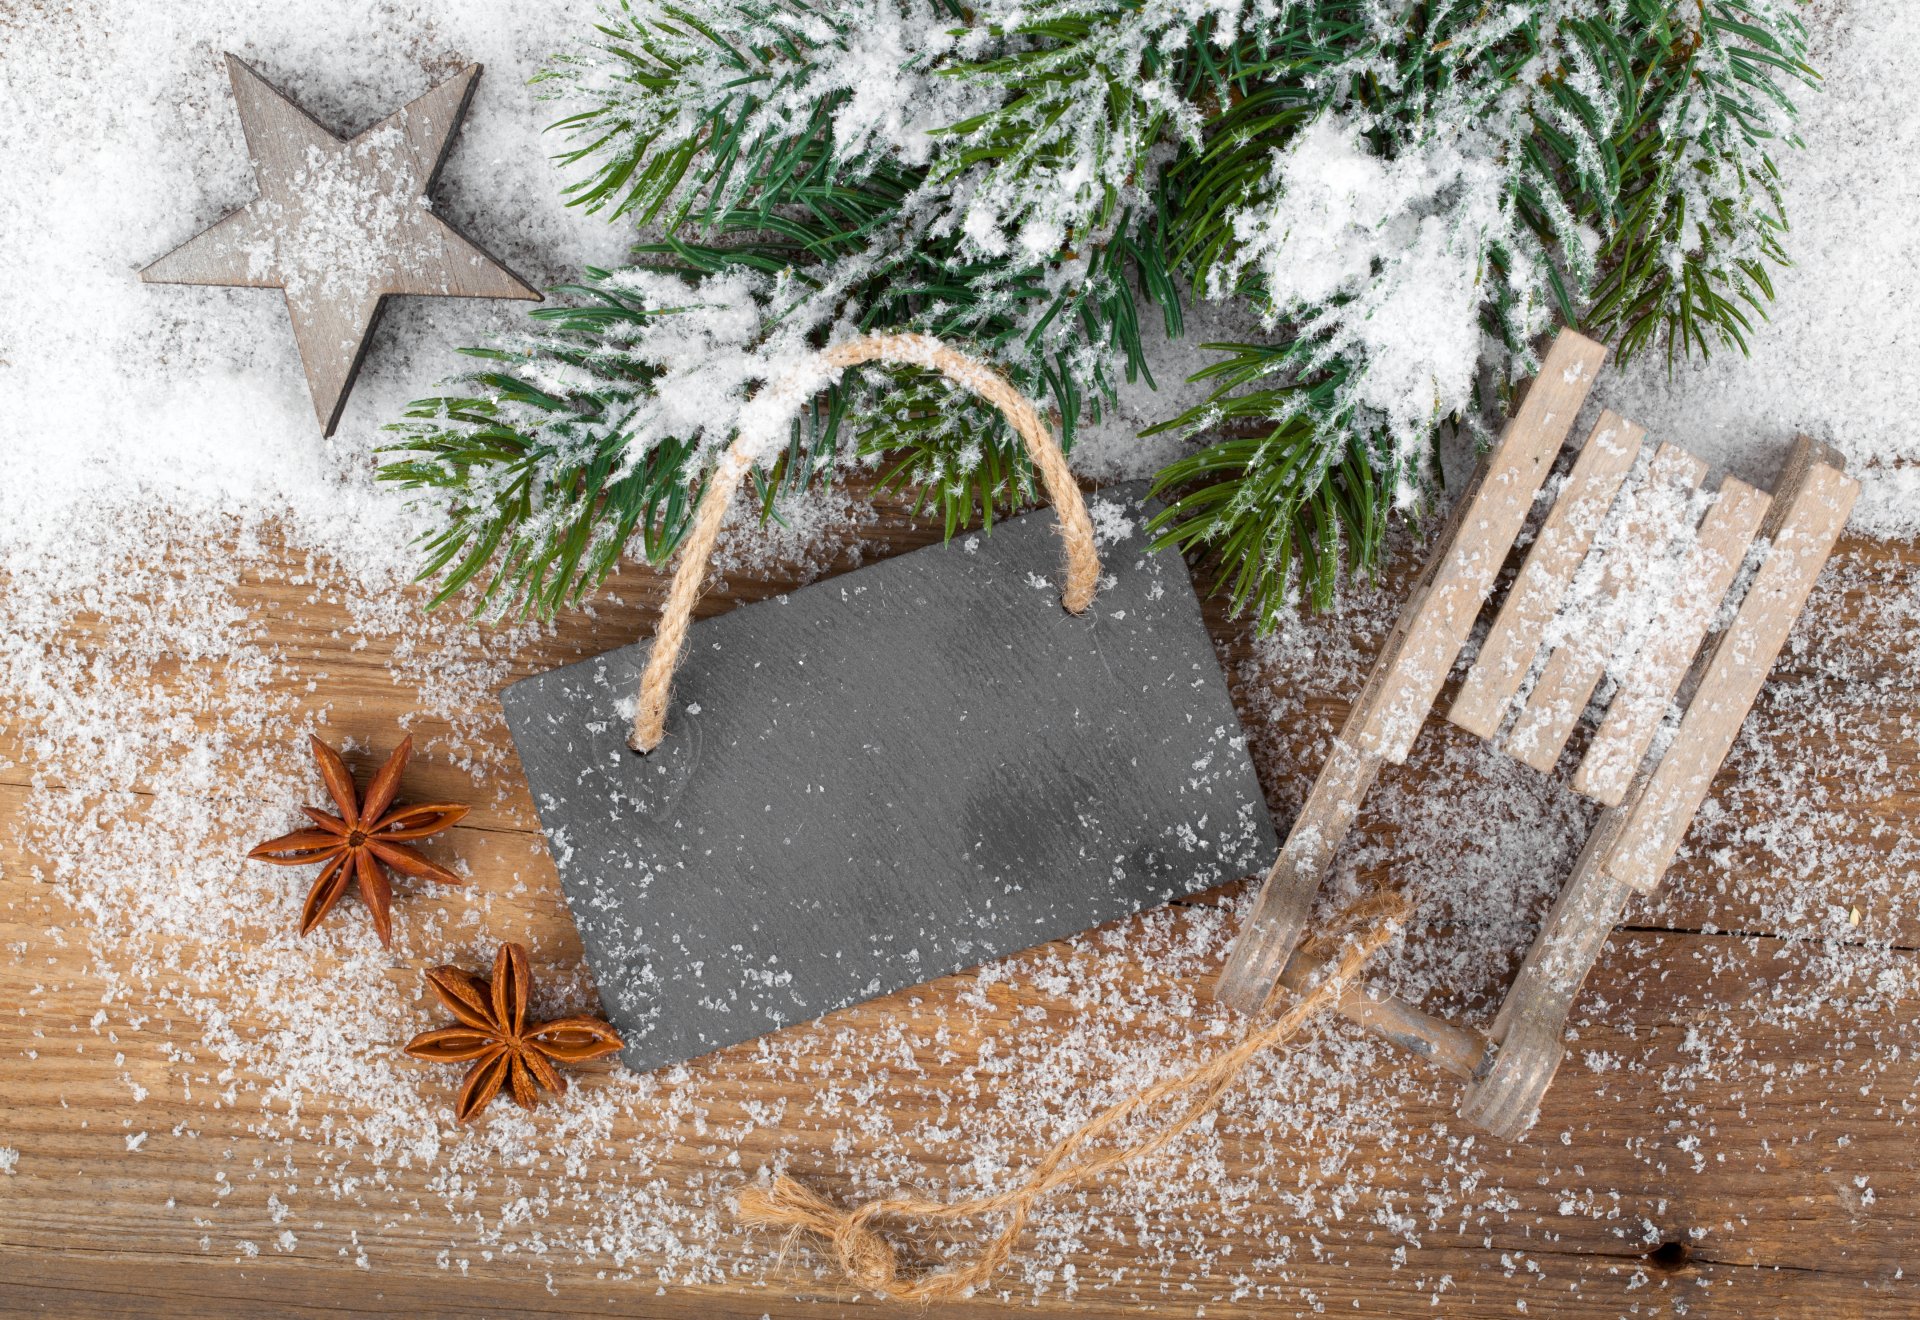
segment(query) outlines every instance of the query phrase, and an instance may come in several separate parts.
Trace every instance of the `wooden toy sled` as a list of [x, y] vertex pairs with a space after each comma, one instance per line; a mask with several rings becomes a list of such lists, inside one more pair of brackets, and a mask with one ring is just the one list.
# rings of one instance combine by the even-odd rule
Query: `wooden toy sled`
[[[1543, 773], [1553, 772], [1605, 679], [1610, 686], [1570, 785], [1605, 808], [1487, 1032], [1352, 991], [1341, 1002], [1342, 1013], [1466, 1080], [1461, 1116], [1501, 1137], [1516, 1138], [1530, 1126], [1564, 1052], [1562, 1037], [1571, 1005], [1631, 894], [1657, 888], [1847, 520], [1858, 489], [1833, 451], [1801, 437], [1772, 497], [1730, 476], [1710, 499], [1699, 489], [1707, 464], [1671, 444], [1644, 447], [1642, 427], [1604, 411], [1568, 472], [1444, 717]], [[1563, 331], [1507, 427], [1454, 508], [1235, 943], [1215, 994], [1249, 1013], [1262, 1007], [1277, 980], [1297, 987], [1314, 969], [1289, 964], [1321, 881], [1384, 762], [1403, 763], [1466, 642], [1605, 357], [1602, 345]], [[1732, 593], [1739, 596], [1731, 621], [1696, 659], [1695, 654]]]

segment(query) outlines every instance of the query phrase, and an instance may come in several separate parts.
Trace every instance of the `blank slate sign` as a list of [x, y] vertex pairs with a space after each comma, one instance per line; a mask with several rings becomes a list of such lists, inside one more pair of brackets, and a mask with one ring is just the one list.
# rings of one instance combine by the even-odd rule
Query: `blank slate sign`
[[627, 715], [649, 642], [512, 684], [504, 708], [609, 1016], [625, 1035], [627, 1064], [648, 1071], [1096, 925], [1266, 866], [1277, 844], [1183, 561], [1173, 552], [1149, 553], [1137, 487], [1092, 501], [1103, 557], [1102, 590], [1085, 616], [1066, 614], [1053, 579], [1059, 542], [1046, 509], [693, 625], [662, 747], [643, 757], [626, 748]]

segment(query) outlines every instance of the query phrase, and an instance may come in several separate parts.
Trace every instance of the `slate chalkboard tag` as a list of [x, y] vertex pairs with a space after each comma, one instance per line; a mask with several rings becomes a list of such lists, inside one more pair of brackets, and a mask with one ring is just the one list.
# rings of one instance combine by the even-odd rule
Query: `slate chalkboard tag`
[[[1148, 545], [1144, 492], [1135, 487], [1087, 504], [1038, 412], [998, 374], [923, 335], [872, 336], [833, 347], [756, 397], [705, 489], [655, 638], [508, 687], [502, 702], [610, 1020], [622, 1031], [628, 1065], [647, 1071], [1091, 927], [1252, 872], [1278, 847], [1183, 561]], [[1054, 507], [694, 625], [690, 618], [729, 502], [758, 456], [784, 436], [792, 412], [843, 368], [877, 360], [923, 366], [995, 405], [1024, 441]], [[1057, 535], [1061, 585], [1041, 577]]]

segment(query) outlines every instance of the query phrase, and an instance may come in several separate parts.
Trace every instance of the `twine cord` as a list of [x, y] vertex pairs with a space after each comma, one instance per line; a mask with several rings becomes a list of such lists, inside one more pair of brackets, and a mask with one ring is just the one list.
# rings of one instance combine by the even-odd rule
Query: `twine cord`
[[[1036, 1201], [1061, 1186], [1095, 1177], [1165, 1148], [1207, 1113], [1238, 1080], [1255, 1057], [1290, 1038], [1308, 1021], [1339, 1002], [1368, 958], [1396, 935], [1409, 906], [1398, 893], [1377, 893], [1351, 904], [1297, 955], [1323, 964], [1319, 981], [1269, 1024], [1247, 1033], [1233, 1048], [1103, 1109], [1054, 1145], [1017, 1187], [949, 1203], [902, 1193], [848, 1211], [785, 1174], [767, 1186], [750, 1186], [739, 1196], [738, 1215], [750, 1225], [789, 1229], [789, 1243], [805, 1232], [828, 1243], [845, 1278], [856, 1286], [902, 1300], [925, 1302], [961, 1298], [987, 1282], [1006, 1263]], [[972, 1263], [903, 1279], [896, 1250], [870, 1225], [882, 1218], [943, 1222], [999, 1213], [1007, 1215], [1004, 1225]], [[1068, 1164], [1070, 1155], [1135, 1114], [1186, 1092], [1194, 1097], [1178, 1116], [1132, 1144], [1111, 1148]]]
[[1065, 575], [1061, 602], [1070, 613], [1082, 613], [1092, 601], [1097, 586], [1099, 563], [1091, 519], [1059, 446], [1032, 403], [994, 369], [927, 336], [907, 333], [869, 335], [830, 346], [764, 392], [754, 429], [743, 427], [710, 476], [676, 570], [640, 683], [629, 746], [642, 753], [657, 747], [664, 733], [672, 677], [683, 652], [694, 608], [704, 584], [708, 564], [733, 498], [754, 461], [761, 431], [775, 421], [784, 423], [821, 382], [849, 367], [877, 361], [936, 369], [951, 382], [994, 406], [1021, 438], [1054, 508], [1064, 545]]

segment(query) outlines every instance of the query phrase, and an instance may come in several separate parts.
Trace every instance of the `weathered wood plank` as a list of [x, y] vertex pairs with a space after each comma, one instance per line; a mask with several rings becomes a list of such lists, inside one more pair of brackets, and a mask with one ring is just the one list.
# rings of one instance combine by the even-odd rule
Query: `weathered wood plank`
[[[1901, 1193], [1909, 1135], [1896, 1105], [1814, 1072], [1796, 1078], [1795, 1063], [1828, 1057], [1839, 1039], [1899, 1028], [1916, 1006], [1900, 999], [1825, 1033], [1768, 1026], [1748, 1031], [1740, 1056], [1712, 1076], [1700, 1076], [1690, 1043], [1724, 1008], [1779, 980], [1777, 941], [1738, 941], [1738, 957], [1713, 951], [1730, 942], [1630, 931], [1616, 934], [1595, 976], [1594, 1008], [1576, 1021], [1580, 1040], [1542, 1114], [1542, 1130], [1569, 1138], [1506, 1147], [1481, 1141], [1472, 1162], [1502, 1207], [1427, 1226], [1412, 1262], [1424, 1266], [1457, 1249], [1490, 1266], [1497, 1252], [1552, 1250], [1548, 1278], [1576, 1255], [1637, 1257], [1656, 1240], [1689, 1240], [1689, 1229], [1707, 1230], [1697, 1249], [1704, 1258], [1882, 1279], [1911, 1260]], [[151, 1102], [138, 1121], [157, 1134], [137, 1155], [123, 1149], [125, 1098], [109, 1051], [43, 1050], [27, 1067], [17, 1052], [33, 1022], [0, 1018], [0, 1095], [22, 1163], [0, 1187], [0, 1247], [103, 1241], [221, 1271], [239, 1238], [272, 1236], [264, 1187], [210, 1203], [211, 1151], [236, 1170], [285, 1153], [249, 1133], [250, 1114]], [[1344, 1229], [1302, 1217], [1283, 1186], [1205, 1231], [1209, 1251], [1230, 1247], [1236, 1260], [1259, 1254], [1262, 1235], [1317, 1232], [1329, 1242], [1328, 1273], [1304, 1257], [1265, 1277], [1265, 1289], [1329, 1283], [1386, 1267], [1398, 1242], [1379, 1239], [1364, 1207], [1422, 1198], [1436, 1156], [1458, 1159], [1434, 1133], [1445, 1128], [1459, 1084], [1383, 1046], [1358, 1068], [1339, 1104], [1360, 1103], [1383, 1080], [1399, 1096], [1390, 1120], [1414, 1144], [1398, 1158], [1371, 1165], [1369, 1192]], [[915, 1061], [928, 1073], [923, 1087], [892, 1087], [875, 1104], [937, 1104], [942, 1123], [965, 1125], [976, 1108], [989, 1113], [995, 1100], [960, 1084], [975, 1041], [956, 1026], [1003, 1031], [1032, 1014], [1064, 1012], [1060, 991], [1025, 985], [987, 1021], [961, 1003], [966, 977], [839, 1014], [837, 1028], [857, 1034], [905, 1013], [949, 1029]], [[378, 1281], [442, 1280], [440, 1233], [408, 1227], [396, 1212], [430, 1193], [431, 1169], [395, 1170], [357, 1203], [324, 1199], [302, 1207], [299, 1258], [319, 1263], [368, 1249]], [[706, 1125], [735, 1124], [741, 1103], [789, 1104], [789, 1121], [753, 1135], [740, 1147], [745, 1170], [780, 1153], [803, 1172], [868, 1165], [870, 1137], [798, 1122], [804, 1082], [769, 1087], [746, 1050], [730, 1051], [700, 1065], [714, 1084]], [[719, 1156], [714, 1139], [681, 1114], [671, 1145], [649, 1132], [647, 1146], [662, 1157], [649, 1175], [695, 1193]], [[775, 1308], [796, 1293], [847, 1296], [792, 1273], [758, 1284], [773, 1244], [731, 1229], [722, 1217], [714, 1248], [754, 1267], [740, 1288]], [[562, 1297], [598, 1296], [593, 1263], [577, 1268], [564, 1257], [484, 1262], [474, 1255], [476, 1277], [515, 1280], [551, 1275]], [[1236, 1164], [1258, 1145], [1242, 1097], [1229, 1097], [1221, 1116], [1230, 1182], [1246, 1177]], [[41, 1021], [83, 1020], [98, 998], [84, 978], [32, 999]], [[1725, 1164], [1697, 1176], [1680, 1137], [1709, 1129]], [[1189, 1265], [1167, 1277], [1209, 1299], [1229, 1289], [1203, 1266]], [[1094, 1240], [1073, 1255], [1086, 1277], [1114, 1268], [1114, 1243]], [[1884, 1208], [1866, 1216], [1842, 1193], [1869, 1176]], [[1912, 1059], [1879, 1076], [1889, 1096], [1920, 1080]], [[584, 1215], [580, 1206], [554, 1202], [546, 1229], [558, 1236]], [[1155, 1298], [1152, 1275], [1107, 1291], [1107, 1298]], [[190, 1121], [197, 1135], [167, 1136], [158, 1124], [167, 1113]], [[338, 1265], [348, 1300], [369, 1277]], [[1678, 1070], [1690, 1080], [1669, 1094], [1653, 1080]], [[1607, 1212], [1568, 1204], [1599, 1189]], [[200, 1243], [210, 1226], [219, 1233], [213, 1261]], [[926, 1168], [950, 1177], [956, 1169], [932, 1155]], [[158, 1037], [121, 1042], [122, 1050], [161, 1044]], [[1124, 1178], [1095, 1194], [1125, 1196]], [[638, 1134], [615, 1131], [608, 1150]], [[1197, 1204], [1213, 1194], [1195, 1182]]]
[[[1328, 1108], [1395, 1099], [1379, 1122], [1394, 1142], [1344, 1165], [1364, 1187], [1338, 1223], [1294, 1199], [1315, 1186], [1317, 1150], [1276, 1173], [1253, 1162], [1264, 1141], [1245, 1091], [1230, 1094], [1220, 1116], [1222, 1163], [1170, 1176], [1193, 1183], [1192, 1213], [1149, 1214], [1144, 1226], [1187, 1235], [1180, 1260], [1148, 1258], [1123, 1178], [1090, 1193], [1112, 1218], [1066, 1254], [1080, 1271], [1071, 1297], [1053, 1280], [1036, 1313], [1270, 1315], [1327, 1307], [1430, 1316], [1438, 1279], [1451, 1274], [1442, 1310], [1563, 1315], [1657, 1313], [1679, 1301], [1693, 1315], [1910, 1314], [1916, 1305], [1911, 1124], [1901, 1106], [1920, 1083], [1913, 1050], [1875, 1070], [1868, 1094], [1857, 1063], [1876, 1040], [1906, 1048], [1920, 1005], [1900, 997], [1792, 1025], [1740, 1023], [1740, 1054], [1702, 1067], [1698, 1042], [1725, 1033], [1729, 1005], [1823, 991], [1780, 941], [1625, 930], [1613, 935], [1571, 1016], [1572, 1044], [1531, 1142], [1507, 1148], [1483, 1138], [1459, 1155], [1458, 1082], [1352, 1032], [1358, 1059]], [[712, 1247], [735, 1275], [726, 1285], [662, 1288], [646, 1255], [617, 1268], [561, 1249], [439, 1260], [450, 1236], [434, 1169], [389, 1170], [344, 1200], [317, 1190], [299, 1205], [297, 1263], [277, 1274], [266, 1171], [286, 1162], [288, 1146], [254, 1134], [257, 1111], [183, 1100], [160, 1083], [206, 1071], [170, 1057], [199, 1045], [196, 1023], [155, 1021], [114, 1045], [85, 1026], [101, 1002], [82, 923], [41, 879], [14, 826], [34, 768], [17, 728], [1, 735], [0, 798], [0, 949], [0, 1030], [0, 1141], [23, 1154], [0, 1188], [0, 1306], [77, 1314], [194, 1310], [252, 1314], [303, 1300], [431, 1314], [463, 1309], [687, 1315], [835, 1314], [871, 1305], [812, 1273], [819, 1258], [803, 1248], [776, 1269], [777, 1241], [735, 1233], [719, 1211]], [[1819, 761], [1831, 739], [1802, 709], [1837, 702], [1856, 753], [1913, 768], [1914, 651], [1897, 598], [1917, 568], [1914, 547], [1848, 537], [1834, 580], [1809, 606], [1822, 620], [1776, 662], [1754, 717], [1781, 758]], [[841, 1194], [838, 1170], [913, 1181], [966, 1175], [951, 1148], [911, 1165], [865, 1130], [805, 1112], [808, 1077], [770, 1079], [745, 1049], [697, 1064], [698, 1104], [652, 1130], [617, 1129], [589, 1165], [616, 1197], [637, 1142], [662, 1161], [647, 1175], [686, 1198], [713, 1201], [727, 1150], [712, 1130], [774, 1105], [789, 1109], [740, 1147], [743, 1170], [780, 1158]], [[1064, 992], [1030, 979], [996, 985], [989, 1010], [964, 976], [835, 1015], [830, 1030], [855, 1041], [903, 1020], [927, 1025], [909, 1059], [848, 1064], [822, 1032], [802, 1059], [874, 1090], [870, 1105], [900, 1132], [934, 1120], [969, 1132], [994, 1110], [961, 1066], [988, 1034], [1044, 1035], [1076, 1011]], [[356, 653], [351, 611], [314, 593], [295, 550], [246, 588], [255, 611], [300, 634], [302, 673], [330, 673], [305, 701], [330, 711], [331, 728], [383, 746], [419, 699], [386, 670], [387, 639]], [[1764, 809], [1734, 781], [1767, 768], [1729, 764], [1716, 783], [1734, 814], [1704, 817], [1661, 905], [1632, 907], [1632, 921], [1751, 930], [1797, 883], [1782, 858], [1741, 843], [1734, 889], [1707, 860]], [[546, 853], [506, 809], [485, 803], [448, 849], [474, 866], [492, 930], [527, 934], [542, 952], [542, 978], [576, 971], [578, 948]], [[522, 673], [642, 635], [657, 582], [630, 568], [590, 615], [572, 616], [508, 667]], [[1857, 831], [1861, 843], [1910, 832], [1920, 797], [1903, 786], [1859, 788], [1838, 761], [1809, 783], [1826, 801], [1820, 829]], [[1416, 1224], [1417, 1250], [1383, 1229], [1465, 1173], [1491, 1195]], [[424, 753], [408, 773], [424, 797], [471, 794], [451, 742]], [[541, 1170], [502, 1170], [474, 1184], [474, 1206], [487, 1212], [542, 1185]], [[1862, 934], [1920, 945], [1912, 903], [1869, 912]], [[539, 1229], [553, 1242], [589, 1222], [580, 1205], [550, 1204]], [[1247, 632], [1214, 603], [1208, 616], [1222, 650], [1244, 656]], [[776, 580], [737, 575], [705, 605], [715, 612]], [[1650, 1258], [1660, 1241], [1694, 1242], [1689, 1258], [1666, 1270]], [[1257, 1200], [1223, 1217], [1215, 1198], [1252, 1181]], [[1351, 691], [1345, 686], [1312, 708], [1336, 725]], [[1276, 801], [1296, 790], [1271, 758], [1263, 768]], [[465, 751], [502, 754], [505, 734], [481, 731]], [[124, 1148], [128, 1119], [155, 1134], [137, 1153]], [[213, 1168], [232, 1170], [233, 1195], [214, 1196]], [[510, 761], [485, 772], [489, 786], [518, 779]], [[235, 1260], [241, 1238], [261, 1244], [260, 1261]], [[133, 1107], [122, 1074], [153, 1091]], [[1274, 1243], [1317, 1241], [1280, 1262]], [[1163, 993], [1201, 996], [1204, 975]], [[1677, 1142], [1703, 1137], [1702, 1168]], [[1006, 1287], [1024, 1305], [1033, 1289], [1012, 1277]], [[952, 1314], [1003, 1309], [991, 1296]], [[420, 895], [409, 911], [461, 898]], [[1392, 829], [1361, 819], [1388, 846]], [[1864, 1206], [1857, 1178], [1879, 1194]]]
[[1605, 409], [1596, 422], [1471, 667], [1446, 715], [1452, 723], [1485, 739], [1496, 734], [1539, 649], [1545, 628], [1558, 608], [1640, 449], [1645, 429]]
[[[697, 1317], [703, 1320], [763, 1320], [768, 1316], [913, 1315], [927, 1320], [980, 1320], [1007, 1315], [1008, 1303], [991, 1296], [904, 1310], [898, 1303], [815, 1291], [797, 1269], [789, 1290], [658, 1287], [642, 1281], [567, 1281], [558, 1287], [530, 1278], [373, 1270], [361, 1273], [324, 1260], [238, 1262], [178, 1259], [102, 1249], [67, 1249], [55, 1254], [0, 1247], [1, 1315], [52, 1314], [76, 1320], [143, 1315], [255, 1318], [319, 1314], [416, 1315]], [[1417, 1271], [1375, 1252], [1305, 1263], [1295, 1284], [1277, 1296], [1209, 1301], [1204, 1314], [1236, 1320], [1285, 1314], [1352, 1311], [1387, 1317], [1431, 1317], [1436, 1306], [1430, 1291], [1445, 1276], [1444, 1310], [1518, 1314], [1549, 1317], [1624, 1314], [1831, 1320], [1832, 1316], [1905, 1317], [1920, 1303], [1920, 1281], [1884, 1279], [1841, 1271], [1791, 1271], [1714, 1261], [1695, 1252], [1673, 1265], [1650, 1262], [1645, 1253], [1585, 1257], [1541, 1248], [1532, 1259], [1541, 1272], [1506, 1266], [1490, 1252], [1456, 1247], [1423, 1247]], [[1084, 1285], [1071, 1297], [1058, 1292], [1021, 1304], [1021, 1314], [1109, 1320], [1185, 1312], [1178, 1289], [1145, 1304], [1109, 1298]]]

